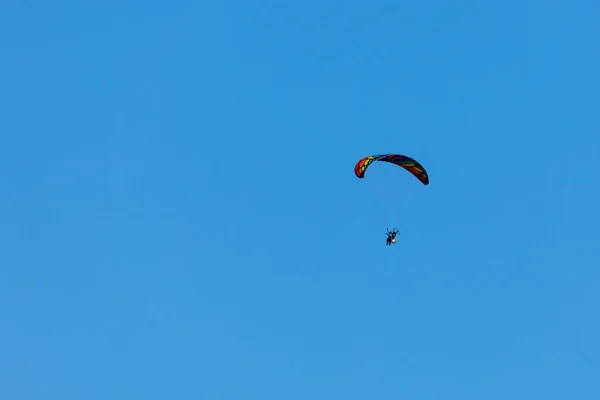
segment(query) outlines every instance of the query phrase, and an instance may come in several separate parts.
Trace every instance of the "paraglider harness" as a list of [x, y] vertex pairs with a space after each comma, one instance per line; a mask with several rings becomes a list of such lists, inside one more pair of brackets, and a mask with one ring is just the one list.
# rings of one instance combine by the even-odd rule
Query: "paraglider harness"
[[389, 246], [394, 243], [395, 243], [395, 239], [398, 232], [398, 231], [399, 230], [395, 229], [391, 231], [387, 230], [387, 236], [386, 245]]

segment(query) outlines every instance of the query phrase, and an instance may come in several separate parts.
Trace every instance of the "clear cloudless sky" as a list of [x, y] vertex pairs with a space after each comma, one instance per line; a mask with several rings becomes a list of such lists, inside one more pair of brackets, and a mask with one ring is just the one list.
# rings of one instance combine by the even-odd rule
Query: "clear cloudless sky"
[[[600, 77], [600, 5], [596, 0], [412, 1], [190, 1], [6, 1], [0, 7], [0, 398], [10, 400], [232, 399], [247, 400], [433, 400], [583, 400], [600, 398], [600, 179]], [[354, 177], [353, 166], [362, 156], [393, 151], [415, 157], [427, 168], [432, 183], [425, 187], [404, 170], [383, 163], [373, 166], [362, 181]], [[401, 232], [397, 245], [385, 247], [385, 228], [396, 226]]]

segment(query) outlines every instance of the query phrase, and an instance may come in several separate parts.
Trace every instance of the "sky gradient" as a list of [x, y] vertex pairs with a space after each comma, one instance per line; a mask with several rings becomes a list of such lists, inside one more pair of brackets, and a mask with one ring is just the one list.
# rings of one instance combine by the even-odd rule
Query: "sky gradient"
[[[599, 252], [600, 60], [600, 3], [593, 1], [353, 1], [156, 1], [52, 2], [7, 0], [0, 7], [0, 180], [0, 398], [13, 400], [228, 399], [251, 400], [409, 399], [416, 400], [595, 400], [600, 398], [600, 256]], [[394, 165], [374, 165], [362, 181], [354, 177], [353, 165], [365, 155], [388, 152], [406, 154], [419, 160], [431, 175], [428, 187]], [[385, 227], [400, 229], [397, 245], [385, 247]]]

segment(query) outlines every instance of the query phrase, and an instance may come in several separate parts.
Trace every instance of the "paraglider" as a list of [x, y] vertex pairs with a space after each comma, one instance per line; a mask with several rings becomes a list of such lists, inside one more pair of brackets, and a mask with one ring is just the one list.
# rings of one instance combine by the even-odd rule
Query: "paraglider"
[[364, 178], [366, 171], [375, 161], [382, 161], [398, 165], [411, 173], [425, 185], [429, 185], [429, 177], [422, 165], [412, 158], [398, 154], [383, 154], [379, 155], [372, 155], [365, 157], [358, 161], [354, 168], [356, 176], [359, 178]]
[[387, 234], [386, 245], [389, 246], [397, 241], [395, 239], [398, 232], [398, 231], [399, 230], [395, 229], [391, 231], [387, 230]]
[[[367, 170], [374, 162], [381, 161], [390, 163], [401, 167], [412, 174], [414, 176], [424, 185], [429, 185], [429, 178], [428, 174], [422, 165], [414, 159], [400, 154], [379, 154], [377, 155], [370, 155], [363, 158], [357, 162], [354, 168], [355, 175], [360, 179], [364, 178]], [[396, 236], [398, 232], [397, 228], [391, 231], [387, 230], [386, 246], [396, 243]]]

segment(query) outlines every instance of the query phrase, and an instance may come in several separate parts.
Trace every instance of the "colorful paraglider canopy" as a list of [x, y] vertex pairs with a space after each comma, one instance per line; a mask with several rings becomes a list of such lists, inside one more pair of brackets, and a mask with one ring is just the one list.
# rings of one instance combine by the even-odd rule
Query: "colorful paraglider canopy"
[[420, 163], [409, 157], [398, 154], [381, 154], [379, 155], [372, 155], [365, 157], [358, 161], [354, 168], [356, 176], [359, 178], [364, 178], [367, 169], [376, 161], [383, 161], [397, 165], [403, 168], [411, 173], [425, 185], [429, 185], [429, 178], [427, 173]]

